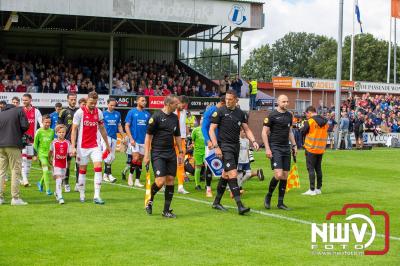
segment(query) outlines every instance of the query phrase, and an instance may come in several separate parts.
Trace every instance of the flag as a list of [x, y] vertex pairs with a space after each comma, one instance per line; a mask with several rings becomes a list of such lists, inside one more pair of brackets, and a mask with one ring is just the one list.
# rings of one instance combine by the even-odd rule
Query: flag
[[391, 3], [391, 16], [396, 18], [400, 18], [400, 0], [392, 0]]
[[145, 208], [150, 200], [151, 196], [151, 180], [150, 176], [149, 165], [146, 165], [146, 175], [145, 192], [145, 198], [144, 202], [145, 206]]
[[355, 3], [355, 13], [357, 17], [357, 20], [360, 25], [360, 30], [362, 34], [363, 32], [361, 18], [360, 14], [360, 10], [358, 4], [358, 0], [356, 0]]
[[297, 157], [293, 156], [293, 160], [294, 162], [289, 173], [287, 181], [286, 192], [294, 188], [300, 188], [300, 183], [297, 166], [296, 162], [296, 158]]
[[215, 156], [215, 150], [212, 150], [209, 154], [205, 159], [205, 162], [215, 177], [220, 177], [222, 174], [223, 169], [223, 165], [222, 160]]

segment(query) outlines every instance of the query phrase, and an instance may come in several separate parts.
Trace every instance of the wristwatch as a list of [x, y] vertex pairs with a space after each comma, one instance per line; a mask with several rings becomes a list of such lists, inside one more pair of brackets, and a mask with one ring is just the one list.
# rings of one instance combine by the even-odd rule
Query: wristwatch
[[218, 144], [216, 144], [212, 147], [216, 148], [219, 148]]

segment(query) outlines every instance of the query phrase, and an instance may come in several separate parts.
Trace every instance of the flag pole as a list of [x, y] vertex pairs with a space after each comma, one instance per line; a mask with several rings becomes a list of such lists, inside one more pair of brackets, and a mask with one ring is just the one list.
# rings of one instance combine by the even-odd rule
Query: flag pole
[[397, 35], [396, 37], [397, 33], [396, 24], [397, 19], [395, 17], [394, 19], [394, 55], [393, 53], [394, 59], [393, 71], [394, 79], [394, 84], [398, 83], [397, 82], [397, 73], [396, 75], [397, 69]]
[[392, 28], [392, 18], [390, 14], [390, 30], [388, 46], [388, 57], [387, 74], [387, 83], [390, 83], [390, 78], [391, 62], [391, 44]]
[[353, 3], [353, 13], [352, 30], [351, 47], [350, 64], [350, 73], [349, 78], [350, 76], [350, 81], [353, 81], [353, 75], [354, 57], [354, 41], [355, 35], [354, 37], [355, 29], [355, 10], [356, 0], [354, 0]]
[[[340, 117], [340, 113], [341, 85], [342, 60], [342, 46], [343, 24], [343, 0], [339, 0], [339, 16], [338, 29], [337, 60], [336, 82], [335, 87], [336, 87], [335, 102], [335, 119], [338, 124], [339, 124]], [[338, 139], [339, 133], [338, 128], [340, 127], [336, 127], [335, 132], [335, 145], [337, 149], [338, 147]]]

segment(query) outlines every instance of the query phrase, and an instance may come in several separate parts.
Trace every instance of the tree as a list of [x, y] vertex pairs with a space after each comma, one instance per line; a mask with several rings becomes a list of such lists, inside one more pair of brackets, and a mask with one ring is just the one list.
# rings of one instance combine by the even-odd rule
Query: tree
[[329, 38], [318, 47], [313, 55], [309, 61], [310, 69], [312, 69], [313, 77], [327, 79], [333, 79], [336, 77], [337, 43], [333, 38]]
[[256, 79], [262, 81], [266, 81], [271, 80], [273, 73], [274, 65], [273, 67], [274, 61], [274, 57], [273, 52], [268, 44], [260, 46], [262, 47], [255, 49], [250, 53], [250, 57], [245, 63], [242, 68], [242, 77], [248, 80], [252, 79]]
[[298, 33], [290, 32], [280, 39], [277, 40], [272, 46], [275, 51], [275, 59], [277, 66], [277, 74], [284, 76], [309, 77], [314, 77], [313, 67], [310, 65], [309, 61], [314, 55], [317, 49], [320, 45], [328, 40], [325, 36], [310, 34], [304, 32]]
[[237, 73], [237, 64], [228, 56], [222, 56], [219, 49], [206, 48], [201, 51], [199, 58], [193, 59], [193, 61], [188, 63], [192, 67], [197, 71], [212, 79], [223, 79], [224, 75], [231, 75], [231, 73]]

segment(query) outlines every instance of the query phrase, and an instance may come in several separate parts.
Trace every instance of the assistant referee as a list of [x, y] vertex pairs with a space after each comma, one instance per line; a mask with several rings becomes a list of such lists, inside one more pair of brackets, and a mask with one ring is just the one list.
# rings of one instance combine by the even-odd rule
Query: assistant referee
[[[297, 152], [297, 148], [292, 129], [292, 121], [293, 117], [291, 113], [287, 111], [288, 103], [288, 97], [285, 95], [280, 95], [277, 100], [278, 106], [275, 110], [270, 113], [268, 117], [264, 119], [264, 124], [262, 132], [262, 138], [265, 146], [267, 159], [268, 157], [271, 162], [271, 167], [274, 172], [274, 176], [271, 179], [267, 195], [266, 194], [264, 205], [266, 209], [270, 209], [271, 200], [273, 192], [279, 183], [278, 208], [284, 210], [290, 210], [284, 203], [284, 199], [288, 175], [290, 169], [291, 155], [291, 149], [296, 157]], [[289, 143], [290, 139], [291, 146]]]
[[178, 161], [181, 165], [183, 161], [183, 154], [180, 135], [179, 122], [177, 115], [173, 113], [176, 109], [179, 103], [178, 98], [174, 95], [165, 97], [163, 110], [158, 111], [149, 119], [146, 137], [145, 138], [145, 151], [143, 163], [148, 166], [150, 162], [150, 155], [155, 178], [155, 182], [151, 185], [151, 197], [146, 207], [147, 214], [152, 214], [152, 207], [155, 195], [165, 184], [165, 197], [163, 216], [167, 218], [177, 218], [170, 208], [174, 192], [174, 180], [177, 170], [177, 155], [174, 148], [174, 143], [177, 143], [179, 156], [178, 157]]
[[[240, 194], [240, 189], [238, 185], [237, 178], [238, 173], [237, 170], [240, 147], [240, 130], [243, 128], [248, 138], [251, 142], [256, 151], [259, 147], [255, 140], [254, 136], [247, 123], [247, 115], [238, 106], [237, 108], [238, 99], [235, 91], [230, 90], [226, 92], [225, 101], [226, 105], [220, 108], [212, 114], [212, 118], [209, 133], [217, 157], [222, 158], [224, 170], [217, 187], [217, 194], [213, 203], [212, 208], [219, 210], [226, 211], [226, 208], [222, 206], [220, 202], [228, 184], [236, 202], [238, 209], [238, 213], [242, 215], [250, 211], [250, 208], [246, 208], [241, 201]], [[218, 142], [215, 132], [218, 128]]]

